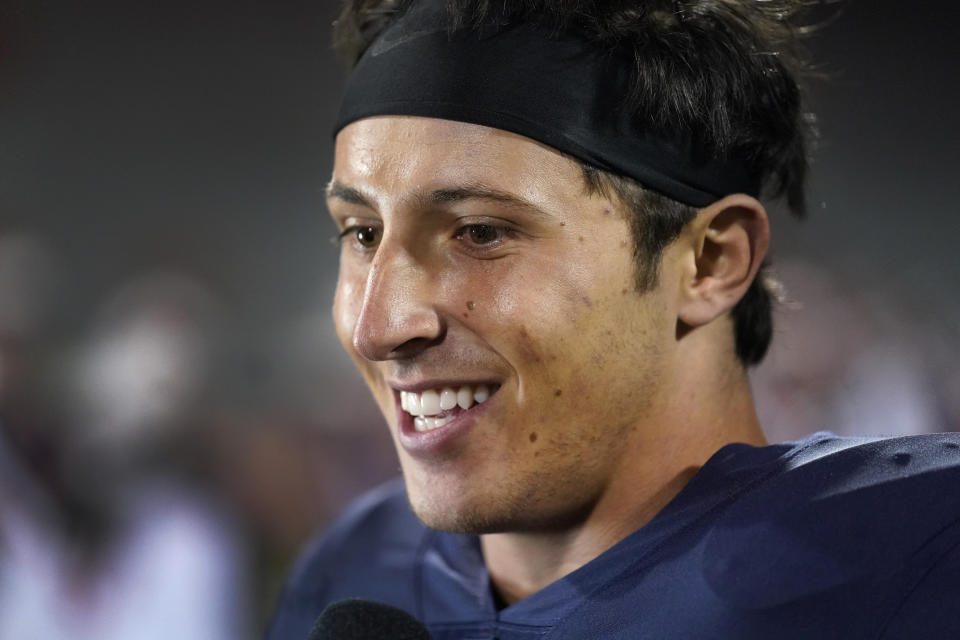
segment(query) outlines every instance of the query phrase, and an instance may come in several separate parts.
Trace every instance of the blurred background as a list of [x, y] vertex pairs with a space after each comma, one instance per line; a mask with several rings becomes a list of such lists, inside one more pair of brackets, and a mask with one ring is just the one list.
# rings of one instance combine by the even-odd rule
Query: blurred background
[[[339, 4], [330, 0], [140, 0], [0, 0], [0, 637], [49, 639], [254, 638], [262, 631], [284, 574], [299, 547], [355, 494], [397, 473], [396, 462], [376, 409], [335, 339], [329, 312], [335, 273], [335, 253], [321, 193], [331, 170], [330, 128], [345, 74], [329, 50], [329, 27]], [[775, 210], [773, 266], [787, 288], [771, 355], [753, 375], [762, 420], [772, 441], [793, 439], [823, 428], [850, 435], [960, 430], [960, 269], [954, 245], [960, 231], [960, 104], [958, 40], [947, 26], [947, 0], [913, 3], [855, 0], [809, 46], [825, 75], [810, 86], [823, 133], [811, 181], [811, 216], [801, 224]]]

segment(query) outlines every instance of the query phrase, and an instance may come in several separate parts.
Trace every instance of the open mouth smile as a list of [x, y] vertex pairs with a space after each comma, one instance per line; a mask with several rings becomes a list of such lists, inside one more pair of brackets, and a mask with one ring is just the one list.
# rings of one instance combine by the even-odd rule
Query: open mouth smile
[[501, 387], [500, 383], [490, 380], [481, 382], [435, 382], [430, 386], [423, 384], [401, 390], [393, 387], [397, 413], [399, 442], [407, 452], [418, 457], [431, 458], [444, 455], [469, 432], [481, 417], [486, 414]]
[[479, 384], [451, 386], [417, 392], [400, 391], [400, 402], [402, 410], [413, 417], [413, 428], [419, 432], [429, 431], [445, 425], [474, 406], [484, 403], [496, 390], [497, 385]]

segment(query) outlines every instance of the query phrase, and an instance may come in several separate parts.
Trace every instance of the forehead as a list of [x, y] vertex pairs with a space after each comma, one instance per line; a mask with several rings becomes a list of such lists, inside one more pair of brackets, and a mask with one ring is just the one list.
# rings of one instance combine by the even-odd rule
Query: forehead
[[580, 170], [574, 162], [554, 149], [520, 135], [480, 125], [430, 118], [407, 116], [380, 116], [356, 121], [341, 130], [336, 139], [334, 177], [337, 182], [384, 195], [399, 195], [408, 192], [468, 183], [479, 183], [538, 200], [552, 191], [556, 196], [583, 194], [583, 181]]

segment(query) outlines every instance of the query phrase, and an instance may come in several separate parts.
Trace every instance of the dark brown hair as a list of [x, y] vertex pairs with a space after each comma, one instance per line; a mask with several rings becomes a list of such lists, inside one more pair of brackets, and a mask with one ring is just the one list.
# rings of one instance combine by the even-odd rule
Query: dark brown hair
[[[794, 24], [800, 12], [812, 6], [810, 0], [515, 0], [447, 0], [451, 31], [516, 20], [534, 22], [556, 30], [576, 29], [601, 46], [629, 54], [635, 62], [629, 95], [623, 96], [623, 105], [634, 117], [668, 136], [689, 136], [706, 152], [720, 159], [735, 158], [761, 178], [764, 198], [784, 198], [790, 210], [799, 218], [804, 215], [808, 147], [813, 135], [813, 119], [805, 111], [799, 82], [804, 66], [797, 36], [804, 30]], [[696, 209], [646, 189], [631, 179], [581, 163], [588, 191], [616, 195], [630, 211], [639, 290], [656, 285], [661, 252], [696, 214]], [[777, 285], [762, 271], [732, 311], [737, 356], [745, 366], [761, 362], [772, 338], [772, 307]], [[348, 0], [335, 26], [334, 46], [352, 66], [378, 34], [415, 0]]]

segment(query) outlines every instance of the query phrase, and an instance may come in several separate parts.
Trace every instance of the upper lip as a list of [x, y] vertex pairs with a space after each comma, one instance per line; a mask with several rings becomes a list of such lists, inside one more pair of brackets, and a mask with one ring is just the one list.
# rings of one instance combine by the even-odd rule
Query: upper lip
[[447, 387], [455, 389], [464, 386], [477, 386], [483, 384], [490, 386], [498, 386], [500, 382], [487, 378], [476, 378], [455, 380], [438, 378], [438, 379], [411, 381], [388, 381], [389, 386], [396, 391], [401, 391], [418, 393], [429, 390], [442, 389]]

